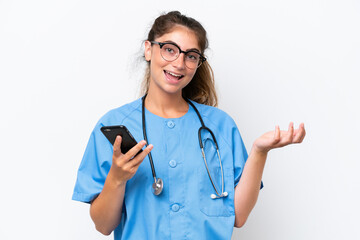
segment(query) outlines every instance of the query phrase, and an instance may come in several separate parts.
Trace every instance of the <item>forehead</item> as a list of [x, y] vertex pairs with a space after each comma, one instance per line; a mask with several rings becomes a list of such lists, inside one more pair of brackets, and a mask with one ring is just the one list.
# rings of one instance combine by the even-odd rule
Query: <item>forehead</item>
[[192, 49], [197, 48], [195, 49], [201, 50], [198, 42], [198, 40], [195, 32], [188, 28], [184, 26], [178, 25], [176, 25], [167, 33], [155, 39], [157, 41], [162, 42], [171, 41], [176, 43], [182, 50]]

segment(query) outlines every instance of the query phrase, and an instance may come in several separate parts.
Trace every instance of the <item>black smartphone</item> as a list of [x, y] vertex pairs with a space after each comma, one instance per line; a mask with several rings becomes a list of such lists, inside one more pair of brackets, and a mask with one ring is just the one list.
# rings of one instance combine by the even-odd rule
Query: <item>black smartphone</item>
[[[117, 136], [119, 135], [122, 137], [121, 148], [121, 152], [125, 154], [127, 152], [138, 143], [136, 141], [128, 129], [123, 125], [116, 125], [114, 126], [105, 126], [101, 127], [101, 131], [110, 142], [113, 146]], [[143, 151], [142, 150], [142, 149], [136, 154], [136, 155]]]

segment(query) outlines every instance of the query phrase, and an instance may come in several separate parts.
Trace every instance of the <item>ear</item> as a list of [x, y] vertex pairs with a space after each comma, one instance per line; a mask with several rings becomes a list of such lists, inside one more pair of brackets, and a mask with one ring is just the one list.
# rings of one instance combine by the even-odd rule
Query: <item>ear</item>
[[150, 61], [151, 59], [151, 43], [149, 41], [145, 41], [145, 49], [144, 53], [146, 61]]

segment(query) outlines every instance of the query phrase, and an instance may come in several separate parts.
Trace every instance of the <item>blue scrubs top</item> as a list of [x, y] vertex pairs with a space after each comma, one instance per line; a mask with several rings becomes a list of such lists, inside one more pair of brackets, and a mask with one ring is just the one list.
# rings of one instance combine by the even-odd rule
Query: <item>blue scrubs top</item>
[[[156, 197], [152, 192], [153, 177], [148, 157], [144, 159], [135, 175], [127, 182], [126, 187], [121, 222], [114, 232], [114, 239], [118, 240], [158, 239], [230, 239], [233, 231], [235, 217], [234, 204], [234, 189], [240, 178], [248, 156], [242, 139], [235, 123], [227, 114], [217, 108], [193, 102], [199, 111], [206, 126], [212, 130], [218, 142], [224, 173], [225, 190], [229, 195], [225, 198], [211, 199], [210, 195], [215, 193], [206, 170], [198, 140], [198, 130], [201, 125], [200, 120], [191, 106], [186, 114], [179, 118], [162, 118], [145, 110], [148, 142], [154, 145], [152, 152], [157, 177], [162, 178], [164, 185], [163, 193]], [[72, 199], [89, 203], [101, 192], [106, 178], [112, 163], [113, 147], [100, 130], [101, 126], [120, 125], [125, 125], [137, 141], [143, 140], [142, 125], [142, 101], [139, 99], [131, 103], [110, 111], [102, 117], [96, 125], [91, 135], [78, 171], [77, 179]], [[209, 169], [218, 190], [221, 191], [221, 172], [219, 162], [213, 140], [209, 132], [203, 131], [202, 138]]]

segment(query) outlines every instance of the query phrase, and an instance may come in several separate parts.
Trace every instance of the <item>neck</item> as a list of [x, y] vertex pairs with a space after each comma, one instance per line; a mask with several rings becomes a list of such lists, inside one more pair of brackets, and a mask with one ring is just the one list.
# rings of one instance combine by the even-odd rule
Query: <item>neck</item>
[[188, 104], [183, 98], [180, 91], [180, 93], [171, 94], [161, 93], [156, 93], [152, 91], [149, 90], [145, 100], [145, 106], [147, 110], [158, 116], [166, 118], [177, 118], [182, 116], [186, 114], [189, 108]]

